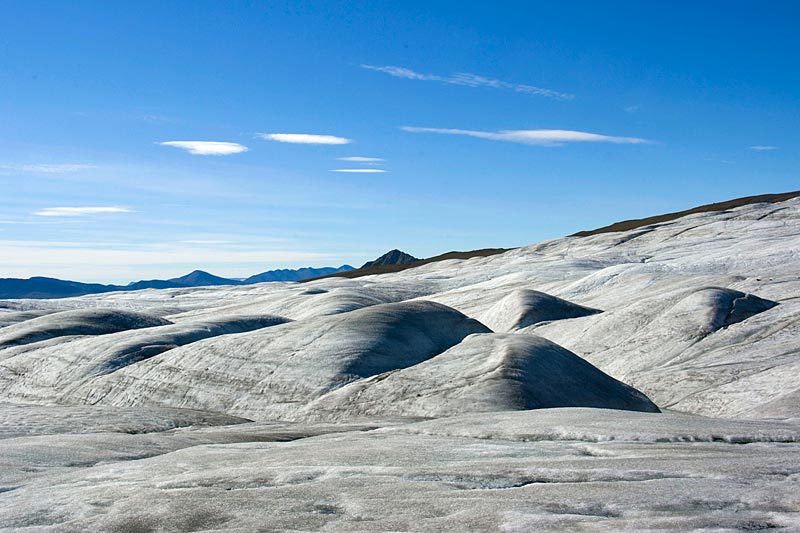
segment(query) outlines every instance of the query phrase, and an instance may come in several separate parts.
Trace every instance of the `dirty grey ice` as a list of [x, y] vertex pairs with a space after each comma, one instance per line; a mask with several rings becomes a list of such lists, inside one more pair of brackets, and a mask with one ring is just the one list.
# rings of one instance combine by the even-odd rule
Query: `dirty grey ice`
[[800, 199], [691, 216], [630, 231], [552, 240], [490, 257], [437, 262], [396, 273], [352, 279], [110, 293], [59, 300], [8, 300], [0, 311], [0, 529], [52, 531], [382, 531], [687, 530], [800, 529]]

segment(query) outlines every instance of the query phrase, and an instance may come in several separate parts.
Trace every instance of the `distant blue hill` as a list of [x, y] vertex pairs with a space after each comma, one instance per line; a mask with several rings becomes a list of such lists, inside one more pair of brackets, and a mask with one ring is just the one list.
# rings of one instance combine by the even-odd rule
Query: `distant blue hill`
[[35, 298], [49, 299], [69, 297], [117, 291], [130, 291], [148, 289], [186, 288], [191, 287], [229, 285], [243, 285], [275, 281], [299, 281], [325, 275], [354, 270], [349, 264], [338, 267], [311, 268], [307, 267], [295, 270], [283, 269], [264, 272], [242, 280], [223, 278], [200, 270], [196, 270], [184, 276], [165, 280], [142, 280], [123, 286], [85, 283], [44, 277], [33, 277], [28, 279], [0, 278], [0, 299]]
[[308, 267], [295, 270], [285, 269], [267, 271], [247, 278], [242, 282], [246, 284], [277, 281], [300, 281], [311, 278], [355, 270], [351, 265], [343, 265], [339, 267], [330, 267], [314, 268]]
[[112, 285], [90, 284], [45, 277], [33, 277], [28, 279], [0, 278], [0, 298], [58, 298], [114, 291], [121, 289]]

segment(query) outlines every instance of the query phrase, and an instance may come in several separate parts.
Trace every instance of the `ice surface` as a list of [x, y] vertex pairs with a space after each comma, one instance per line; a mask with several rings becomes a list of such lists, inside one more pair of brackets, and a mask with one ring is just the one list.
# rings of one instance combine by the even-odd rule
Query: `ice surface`
[[[62, 531], [257, 530], [381, 531], [688, 530], [800, 529], [800, 233], [800, 199], [776, 204], [755, 204], [717, 213], [702, 213], [632, 231], [556, 239], [490, 257], [436, 262], [398, 273], [352, 279], [110, 293], [54, 301], [19, 300], [0, 303], [0, 401], [39, 405], [0, 404], [0, 528]], [[133, 313], [161, 323], [137, 328]], [[651, 405], [638, 389], [665, 412], [635, 412]], [[108, 321], [90, 318], [112, 312]]]
[[[800, 438], [800, 425], [770, 422], [741, 422], [694, 417], [592, 409], [551, 409], [546, 410], [480, 414], [411, 424], [396, 424], [372, 431], [343, 425], [340, 432], [280, 442], [244, 442], [248, 424], [232, 426], [229, 444], [202, 445], [212, 435], [224, 442], [225, 427], [131, 436], [126, 449], [103, 434], [77, 435], [48, 450], [44, 440], [25, 443], [31, 453], [23, 459], [12, 442], [4, 448], [18, 467], [24, 459], [32, 469], [49, 465], [48, 472], [23, 472], [0, 493], [3, 527], [59, 531], [221, 530], [388, 531], [677, 530], [743, 530], [800, 527], [800, 494], [797, 490], [800, 461], [797, 444], [786, 442]], [[184, 442], [196, 433], [196, 445], [170, 451], [169, 439]], [[260, 436], [267, 440], [276, 430], [264, 427]], [[63, 466], [74, 453], [74, 466]], [[254, 428], [249, 437], [257, 441], [258, 429]], [[146, 452], [157, 456], [136, 458]]]

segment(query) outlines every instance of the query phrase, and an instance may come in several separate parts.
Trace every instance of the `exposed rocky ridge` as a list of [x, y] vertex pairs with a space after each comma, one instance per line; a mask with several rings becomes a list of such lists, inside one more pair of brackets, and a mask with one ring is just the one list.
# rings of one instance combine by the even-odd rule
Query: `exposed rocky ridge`
[[[677, 212], [639, 219], [626, 220], [595, 229], [577, 232], [571, 236], [590, 236], [605, 233], [628, 231], [678, 219], [692, 214], [722, 211], [753, 204], [766, 203], [779, 203], [800, 196], [800, 191], [786, 193], [768, 194], [744, 197], [726, 201], [703, 205]], [[351, 272], [334, 274], [319, 277], [329, 277], [333, 275], [354, 278], [371, 275], [397, 272], [435, 262], [453, 259], [469, 259], [477, 257], [485, 257], [501, 254], [512, 249], [509, 248], [487, 248], [468, 251], [452, 251], [429, 258], [405, 264], [362, 267]]]
[[727, 210], [752, 204], [763, 203], [779, 203], [800, 196], [800, 191], [782, 193], [757, 195], [739, 198], [731, 200], [704, 205], [681, 211], [639, 219], [634, 219], [618, 222], [596, 229], [577, 232], [573, 236], [589, 236], [603, 233], [627, 231], [674, 220], [685, 216], [702, 213]]
[[352, 279], [372, 275], [392, 273], [401, 271], [436, 262], [454, 259], [468, 259], [476, 257], [485, 257], [502, 253], [510, 250], [503, 248], [492, 248], [467, 251], [453, 251], [449, 252], [425, 259], [421, 259], [410, 263], [377, 265], [368, 267], [362, 267], [355, 270], [322, 276], [305, 280], [303, 282], [315, 281], [315, 280], [333, 277], [339, 277]]

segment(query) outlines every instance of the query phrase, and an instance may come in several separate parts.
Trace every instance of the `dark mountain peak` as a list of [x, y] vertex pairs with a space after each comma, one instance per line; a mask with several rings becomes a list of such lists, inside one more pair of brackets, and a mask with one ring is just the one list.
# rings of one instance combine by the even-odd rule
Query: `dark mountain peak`
[[168, 281], [174, 283], [189, 286], [231, 285], [240, 284], [237, 281], [230, 279], [220, 277], [201, 270], [195, 270], [190, 273], [181, 277], [169, 279]]
[[362, 269], [377, 266], [388, 265], [411, 264], [420, 260], [398, 249], [393, 249], [375, 260], [366, 263], [361, 267]]

